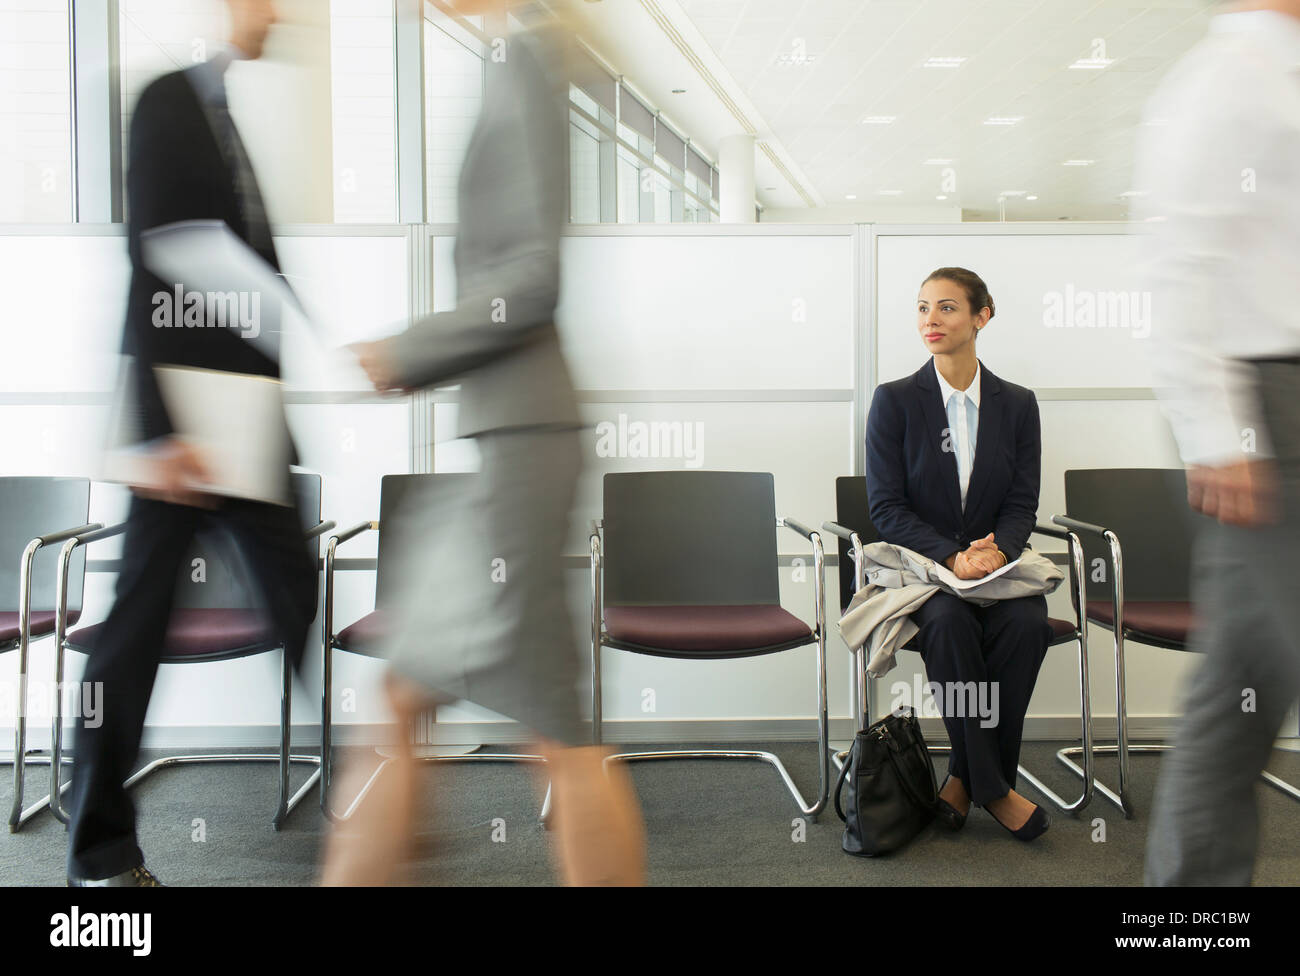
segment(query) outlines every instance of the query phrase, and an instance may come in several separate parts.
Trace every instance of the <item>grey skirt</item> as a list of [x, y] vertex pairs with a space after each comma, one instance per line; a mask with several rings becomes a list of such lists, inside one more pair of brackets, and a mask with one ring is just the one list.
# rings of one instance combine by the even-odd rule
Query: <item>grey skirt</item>
[[388, 657], [393, 671], [429, 689], [437, 701], [467, 700], [520, 722], [540, 736], [572, 746], [587, 741], [579, 713], [577, 689], [579, 650], [566, 596], [562, 556], [582, 460], [578, 429], [530, 428], [480, 434], [481, 471], [458, 479], [452, 491], [441, 485], [406, 500], [401, 514], [402, 568], [397, 597], [391, 605], [394, 623]]

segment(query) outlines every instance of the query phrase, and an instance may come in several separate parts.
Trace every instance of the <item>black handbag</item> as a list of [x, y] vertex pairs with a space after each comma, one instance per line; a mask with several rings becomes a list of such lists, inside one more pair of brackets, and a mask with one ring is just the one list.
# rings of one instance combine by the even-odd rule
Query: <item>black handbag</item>
[[[938, 795], [932, 763], [917, 720], [911, 709], [902, 709], [885, 716], [857, 734], [834, 789], [835, 811], [846, 824], [842, 842], [844, 852], [858, 856], [876, 856], [902, 848], [933, 819]], [[847, 815], [841, 804], [841, 792], [846, 779], [848, 783]]]

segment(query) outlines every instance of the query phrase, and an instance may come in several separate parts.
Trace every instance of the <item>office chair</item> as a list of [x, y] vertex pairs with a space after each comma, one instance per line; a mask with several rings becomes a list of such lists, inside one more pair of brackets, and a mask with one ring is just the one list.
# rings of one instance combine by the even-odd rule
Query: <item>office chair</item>
[[[8, 822], [13, 833], [51, 802], [47, 795], [27, 809], [23, 808], [26, 765], [49, 765], [53, 757], [28, 752], [26, 744], [29, 647], [32, 641], [55, 633], [53, 570], [57, 555], [50, 547], [78, 533], [99, 528], [87, 523], [90, 485], [88, 479], [49, 477], [0, 477], [0, 597], [0, 653], [17, 650], [17, 679], [15, 687], [15, 741], [13, 755], [0, 761], [14, 766], [14, 796]], [[82, 594], [80, 584], [69, 597], [70, 612], [75, 620], [80, 614]], [[61, 694], [61, 683], [53, 690], [56, 696]]]
[[[818, 715], [819, 791], [812, 802], [805, 800], [779, 757], [771, 752], [747, 750], [676, 750], [617, 753], [606, 762], [669, 759], [759, 760], [774, 767], [802, 812], [815, 820], [828, 801], [829, 749], [825, 647], [824, 557], [820, 536], [793, 519], [776, 517], [773, 476], [769, 473], [688, 471], [606, 474], [603, 485], [603, 518], [593, 521], [590, 533], [592, 605], [591, 631], [593, 740], [599, 745], [602, 737], [601, 648], [609, 648], [681, 660], [730, 659], [765, 655], [815, 643]], [[813, 629], [780, 606], [775, 528], [783, 526], [800, 534], [811, 544], [814, 560], [816, 625]]]
[[[280, 747], [278, 753], [234, 753], [166, 756], [153, 760], [132, 774], [124, 783], [128, 789], [162, 767], [185, 764], [274, 762], [279, 764], [278, 800], [272, 824], [279, 831], [288, 815], [315, 785], [319, 769], [290, 797], [290, 766], [295, 763], [319, 767], [318, 757], [290, 754], [292, 665], [262, 612], [257, 594], [249, 589], [242, 558], [226, 535], [214, 524], [199, 529], [181, 566], [160, 663], [190, 665], [237, 659], [280, 650], [282, 659], [282, 682], [280, 720]], [[58, 569], [58, 609], [56, 617], [56, 675], [61, 685], [66, 649], [93, 655], [103, 624], [97, 624], [66, 633], [70, 620], [64, 608], [73, 554], [86, 545], [123, 533], [126, 522], [71, 537], [64, 545]], [[318, 474], [293, 473], [293, 489], [304, 524], [304, 540], [318, 550], [318, 537], [335, 526], [333, 521], [320, 521], [321, 478]], [[59, 765], [54, 763], [51, 809], [63, 824], [70, 820], [62, 804]], [[61, 698], [53, 730], [55, 758], [62, 756], [62, 702]], [[201, 582], [191, 579], [195, 560], [203, 560], [205, 579]]]
[[[402, 592], [397, 579], [406, 566], [401, 557], [405, 547], [412, 543], [403, 525], [403, 510], [407, 504], [437, 504], [439, 489], [451, 492], [462, 479], [473, 477], [465, 474], [407, 474], [382, 477], [379, 521], [364, 521], [328, 538], [324, 566], [324, 599], [321, 712], [322, 716], [320, 803], [323, 814], [335, 823], [348, 820], [392, 759], [385, 758], [342, 814], [336, 814], [328, 801], [332, 780], [332, 674], [333, 652], [340, 651], [376, 658], [383, 654], [389, 629], [386, 619], [395, 598]], [[334, 580], [337, 547], [371, 530], [379, 532], [375, 587], [375, 609], [335, 634], [334, 627]], [[419, 755], [423, 762], [503, 762], [544, 763], [541, 755], [517, 753], [474, 752], [462, 755]], [[545, 825], [549, 816], [551, 793], [548, 787], [540, 818]]]
[[[1129, 744], [1126, 697], [1125, 639], [1172, 650], [1190, 651], [1189, 637], [1197, 625], [1190, 596], [1191, 549], [1196, 524], [1201, 518], [1188, 505], [1185, 472], [1181, 469], [1090, 469], [1065, 472], [1067, 516], [1054, 515], [1052, 521], [1085, 537], [1084, 557], [1088, 567], [1106, 566], [1105, 579], [1096, 580], [1090, 572], [1086, 590], [1086, 616], [1113, 634], [1117, 720], [1117, 744], [1096, 746], [1097, 754], [1118, 756], [1119, 793], [1098, 781], [1096, 789], [1130, 818], [1136, 813], [1129, 791], [1129, 755], [1157, 753], [1174, 748], [1164, 743]], [[1300, 789], [1266, 771], [1260, 774], [1266, 782], [1295, 799], [1300, 799]], [[1080, 770], [1072, 758], [1079, 750], [1069, 747], [1058, 752], [1059, 760], [1079, 776]]]
[[[1053, 634], [1048, 646], [1076, 643], [1078, 648], [1082, 755], [1085, 767], [1079, 771], [1084, 783], [1082, 793], [1072, 801], [1061, 797], [1022, 765], [1018, 767], [1018, 774], [1065, 813], [1076, 813], [1088, 806], [1093, 794], [1092, 757], [1092, 733], [1086, 628], [1078, 604], [1078, 594], [1083, 576], [1083, 547], [1074, 532], [1037, 524], [1032, 533], [1068, 542], [1070, 558], [1070, 584], [1075, 595], [1076, 620], [1072, 622], [1048, 617]], [[836, 478], [837, 521], [823, 523], [823, 529], [837, 536], [839, 541], [840, 605], [845, 613], [854, 595], [867, 584], [861, 556], [863, 546], [880, 540], [879, 534], [871, 523], [865, 478], [860, 475]], [[865, 648], [852, 649], [850, 703], [859, 732], [871, 723], [870, 702]], [[951, 753], [951, 746], [929, 746], [931, 753]], [[847, 754], [839, 752], [834, 759], [841, 767]], [[902, 650], [917, 650], [910, 641]]]

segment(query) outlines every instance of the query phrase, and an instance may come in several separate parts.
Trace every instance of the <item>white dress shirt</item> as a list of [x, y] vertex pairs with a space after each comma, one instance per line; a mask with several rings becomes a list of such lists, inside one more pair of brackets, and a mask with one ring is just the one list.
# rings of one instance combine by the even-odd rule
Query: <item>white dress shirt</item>
[[1149, 101], [1139, 139], [1136, 185], [1141, 216], [1152, 222], [1147, 273], [1153, 301], [1153, 328], [1147, 344], [1153, 382], [1186, 464], [1217, 464], [1240, 460], [1251, 445], [1244, 431], [1254, 431], [1256, 457], [1272, 453], [1253, 388], [1254, 369], [1242, 360], [1300, 355], [1300, 62], [1300, 20], [1272, 10], [1216, 15], [1208, 35], [1175, 65]]
[[[981, 370], [977, 359], [977, 368], [971, 384], [963, 391], [958, 391], [948, 383], [939, 370], [936, 361], [932, 360], [939, 387], [941, 399], [949, 420], [951, 444], [956, 457], [961, 501], [964, 510], [977, 441], [979, 417]], [[953, 406], [953, 397], [957, 400]]]

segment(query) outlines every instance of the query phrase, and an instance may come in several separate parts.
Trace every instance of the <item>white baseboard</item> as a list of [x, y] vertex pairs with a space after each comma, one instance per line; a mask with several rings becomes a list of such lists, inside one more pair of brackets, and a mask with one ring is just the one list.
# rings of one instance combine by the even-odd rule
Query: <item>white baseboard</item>
[[[815, 723], [809, 719], [607, 720], [602, 725], [603, 740], [609, 743], [651, 742], [656, 743], [782, 741], [808, 741], [816, 736]], [[142, 748], [193, 750], [271, 748], [278, 745], [278, 727], [269, 725], [209, 726], [148, 726], [145, 730]], [[524, 727], [512, 722], [444, 722], [435, 726], [434, 742], [441, 744], [511, 744], [531, 741]], [[1076, 741], [1081, 733], [1077, 716], [1032, 716], [1026, 719], [1025, 741]], [[1131, 742], [1170, 741], [1178, 721], [1178, 716], [1129, 716], [1129, 738]], [[338, 724], [332, 729], [336, 745], [376, 745], [391, 741], [392, 727], [375, 725]], [[319, 749], [319, 726], [301, 725], [292, 729], [293, 749]], [[1097, 744], [1116, 740], [1116, 719], [1102, 716], [1093, 719], [1093, 736]], [[48, 750], [51, 744], [49, 726], [28, 726], [27, 749]], [[854, 730], [847, 716], [830, 720], [830, 738], [837, 743], [851, 740]], [[940, 718], [922, 718], [922, 730], [930, 741], [945, 742], [946, 736]], [[1276, 747], [1300, 752], [1300, 740], [1293, 735], [1280, 738]], [[0, 727], [0, 744], [13, 742], [13, 729]], [[65, 743], [71, 743], [71, 732], [65, 735]]]

